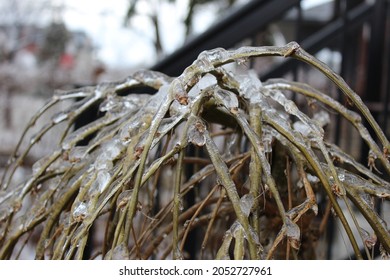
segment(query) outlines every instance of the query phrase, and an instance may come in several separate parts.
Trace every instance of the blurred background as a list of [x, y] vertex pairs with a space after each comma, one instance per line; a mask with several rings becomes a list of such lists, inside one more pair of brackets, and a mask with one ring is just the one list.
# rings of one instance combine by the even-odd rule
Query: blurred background
[[[190, 65], [201, 51], [218, 47], [234, 48], [246, 45], [283, 45], [292, 40], [299, 42], [302, 47], [322, 60], [339, 73], [354, 90], [359, 93], [389, 138], [389, 106], [390, 88], [389, 84], [390, 54], [390, 0], [256, 0], [117, 0], [113, 1], [79, 0], [8, 0], [0, 3], [0, 168], [4, 166], [26, 124], [34, 113], [51, 97], [56, 89], [70, 89], [81, 86], [122, 79], [136, 70], [148, 68], [160, 71], [172, 76], [179, 75], [186, 66]], [[245, 68], [253, 68], [263, 81], [276, 77], [283, 77], [308, 83], [327, 93], [348, 107], [348, 101], [319, 72], [309, 69], [300, 62], [281, 58], [259, 58], [245, 63]], [[337, 115], [331, 114], [331, 125], [329, 129], [329, 139], [366, 165], [369, 151], [365, 144], [354, 139], [355, 131], [345, 125]], [[39, 148], [33, 150], [18, 177], [23, 177], [34, 162], [54, 147], [49, 138], [43, 140]], [[336, 253], [330, 248], [324, 254], [335, 257]]]

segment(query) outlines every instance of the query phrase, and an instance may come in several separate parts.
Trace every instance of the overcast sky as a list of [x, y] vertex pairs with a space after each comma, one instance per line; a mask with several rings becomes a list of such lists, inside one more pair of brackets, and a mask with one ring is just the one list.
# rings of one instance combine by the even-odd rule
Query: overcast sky
[[[124, 66], [151, 65], [155, 60], [154, 51], [152, 43], [153, 35], [153, 29], [150, 23], [146, 17], [139, 16], [134, 18], [130, 28], [123, 25], [124, 19], [128, 5], [128, 0], [114, 0], [110, 1], [94, 0], [53, 0], [65, 7], [62, 12], [62, 16], [67, 26], [71, 30], [84, 30], [92, 39], [97, 48], [98, 57], [106, 64], [113, 67]], [[185, 15], [188, 0], [173, 1], [176, 3], [165, 3], [168, 1], [151, 0], [144, 2], [154, 3], [154, 5], [161, 3], [159, 10], [163, 16], [160, 22], [164, 49], [170, 52], [182, 44], [184, 39], [184, 28], [181, 23]], [[217, 7], [210, 5], [200, 11], [196, 19], [196, 32], [201, 32], [214, 21]], [[303, 2], [304, 7], [328, 0], [307, 0]], [[144, 10], [151, 9], [145, 4]], [[246, 2], [249, 0], [241, 0], [241, 2]]]

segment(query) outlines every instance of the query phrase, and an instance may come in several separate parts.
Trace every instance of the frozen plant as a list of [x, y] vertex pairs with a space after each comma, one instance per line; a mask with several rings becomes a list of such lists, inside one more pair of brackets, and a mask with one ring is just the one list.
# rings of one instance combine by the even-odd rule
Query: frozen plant
[[[390, 186], [384, 175], [390, 175], [390, 143], [362, 101], [335, 72], [302, 49], [296, 42], [282, 46], [245, 47], [234, 50], [215, 49], [203, 52], [179, 77], [173, 78], [153, 71], [139, 71], [122, 81], [102, 84], [66, 92], [58, 92], [29, 122], [1, 179], [0, 206], [0, 259], [19, 258], [26, 244], [35, 248], [35, 259], [128, 258], [132, 259], [201, 258], [241, 259], [316, 258], [315, 250], [324, 234], [324, 226], [330, 218], [337, 219], [342, 225], [356, 258], [372, 258], [372, 248], [378, 244], [383, 257], [390, 254], [390, 234], [383, 216], [376, 212], [378, 200], [386, 204], [390, 197]], [[252, 73], [238, 75], [227, 70], [224, 65], [262, 56], [279, 56], [296, 58], [321, 71], [347, 96], [357, 111], [352, 111], [327, 95], [305, 84], [279, 79], [262, 82]], [[329, 121], [329, 116], [315, 108], [305, 113], [289, 98], [285, 91], [293, 92], [336, 112], [353, 126], [370, 148], [369, 167], [365, 166], [335, 145], [327, 142], [325, 126]], [[59, 124], [64, 125], [63, 134], [52, 140], [58, 142], [57, 149], [34, 165], [34, 173], [23, 182], [13, 182], [15, 172], [31, 150], [48, 131]], [[33, 139], [24, 139], [27, 131], [35, 129], [34, 123], [51, 108], [68, 99], [75, 100], [67, 111], [55, 113], [51, 122], [39, 128]], [[95, 121], [76, 129], [71, 129], [79, 117], [92, 107], [101, 109]], [[363, 230], [352, 207], [357, 208], [372, 228]], [[155, 94], [134, 93], [137, 89], [147, 87], [156, 90]], [[363, 125], [363, 119], [367, 121], [374, 135]], [[382, 173], [377, 172], [375, 164], [381, 168]]]

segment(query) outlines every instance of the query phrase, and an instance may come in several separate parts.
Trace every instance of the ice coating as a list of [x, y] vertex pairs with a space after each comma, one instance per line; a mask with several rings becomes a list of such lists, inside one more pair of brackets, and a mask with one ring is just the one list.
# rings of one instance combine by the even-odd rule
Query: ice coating
[[308, 136], [310, 134], [311, 130], [311, 128], [306, 124], [301, 121], [297, 121], [293, 123], [293, 126], [294, 130], [300, 133], [304, 136]]
[[345, 174], [341, 172], [338, 174], [338, 178], [342, 183], [345, 179]]
[[52, 117], [52, 122], [55, 124], [57, 124], [65, 120], [69, 117], [69, 113], [67, 112], [60, 112], [56, 114]]
[[[383, 140], [377, 144], [356, 114], [350, 111], [306, 86], [297, 89], [301, 84], [267, 81], [264, 87], [254, 71], [241, 74], [249, 65], [238, 67], [233, 63], [226, 67], [222, 64], [229, 62], [245, 63], [250, 56], [263, 55], [263, 49], [269, 54], [288, 56], [299, 52], [295, 43], [281, 48], [244, 48], [233, 51], [218, 49], [205, 52], [177, 78], [172, 79], [156, 72], [138, 71], [125, 81], [108, 83], [55, 97], [54, 101], [69, 98], [80, 98], [66, 109], [62, 107], [34, 137], [28, 138], [35, 130], [25, 136], [31, 143], [27, 150], [39, 143], [45, 133], [63, 122], [69, 129], [56, 139], [62, 149], [57, 149], [58, 159], [49, 157], [33, 166], [33, 175], [15, 188], [4, 189], [0, 194], [0, 232], [11, 232], [15, 241], [21, 224], [49, 228], [51, 209], [59, 203], [69, 216], [63, 215], [42, 237], [46, 245], [40, 258], [48, 256], [81, 257], [86, 235], [97, 218], [104, 220], [108, 215], [109, 241], [105, 248], [97, 248], [109, 258], [149, 258], [173, 255], [176, 259], [182, 256], [180, 249], [185, 240], [171, 241], [173, 234], [169, 231], [172, 200], [172, 185], [175, 171], [182, 168], [183, 173], [179, 196], [179, 230], [194, 209], [187, 197], [188, 190], [199, 188], [195, 193], [195, 202], [204, 207], [191, 218], [197, 226], [210, 225], [201, 249], [207, 258], [213, 258], [218, 250], [218, 258], [245, 257], [256, 259], [265, 236], [269, 235], [266, 247], [277, 250], [266, 257], [274, 258], [286, 248], [275, 243], [279, 240], [299, 249], [300, 231], [305, 232], [305, 224], [300, 220], [307, 211], [323, 212], [323, 204], [318, 208], [315, 200], [325, 201], [332, 198], [336, 188], [344, 186], [348, 193], [347, 200], [354, 196], [368, 217], [372, 214], [374, 227], [384, 223], [376, 216], [375, 199], [389, 200], [390, 191], [389, 185], [374, 168], [376, 159], [381, 170], [386, 166], [389, 148]], [[332, 137], [324, 137], [322, 128], [329, 124], [329, 114], [315, 106], [298, 108], [305, 97], [339, 114], [358, 129], [359, 136], [370, 145], [369, 168], [335, 149], [328, 143]], [[101, 109], [96, 121], [75, 131], [72, 123], [93, 105]], [[279, 185], [278, 175], [291, 176], [293, 207], [286, 210], [284, 181]], [[14, 179], [15, 166], [22, 165], [27, 157], [19, 147], [10, 163], [11, 167], [4, 180]], [[223, 246], [207, 251], [208, 244], [216, 239], [212, 225], [225, 226], [219, 233], [226, 233]], [[271, 214], [284, 222], [282, 230], [279, 223], [268, 233], [269, 209], [273, 210]], [[35, 205], [30, 209], [33, 214], [18, 218], [30, 198]], [[151, 87], [158, 92], [152, 95], [132, 94], [143, 91], [144, 87]], [[343, 209], [337, 211], [338, 199], [332, 202], [334, 211], [342, 221]], [[181, 166], [177, 164], [177, 152], [184, 156]], [[215, 108], [222, 120], [213, 121]], [[388, 236], [377, 227], [373, 232]], [[64, 252], [57, 251], [53, 255], [53, 249], [64, 247]], [[185, 230], [194, 230], [185, 222]], [[363, 243], [370, 242], [366, 233]], [[265, 222], [258, 223], [257, 218], [264, 218]], [[276, 172], [279, 166], [287, 169]], [[224, 116], [229, 117], [228, 123], [224, 122]], [[265, 203], [254, 204], [257, 199]], [[262, 174], [252, 174], [260, 169]], [[163, 248], [165, 252], [160, 253], [158, 248]], [[357, 170], [356, 174], [346, 170]], [[299, 199], [293, 199], [298, 192]], [[22, 245], [23, 239], [15, 247]]]
[[109, 172], [105, 170], [99, 170], [96, 177], [95, 181], [92, 184], [90, 191], [91, 194], [95, 194], [95, 193], [99, 194], [103, 192], [108, 186], [110, 182], [111, 178], [111, 176]]
[[34, 174], [38, 174], [40, 171], [44, 166], [48, 159], [49, 158], [43, 157], [45, 158], [42, 158], [35, 162], [32, 166], [32, 173]]
[[263, 98], [261, 93], [260, 92], [261, 87], [262, 89], [262, 84], [260, 80], [258, 79], [256, 71], [250, 70], [247, 75], [239, 75], [235, 78], [240, 82], [240, 93], [243, 97], [247, 99], [253, 104], [257, 104], [261, 102], [262, 102]]
[[68, 156], [68, 160], [73, 163], [81, 161], [84, 157], [85, 158], [87, 153], [88, 147], [84, 146], [76, 146], [69, 150]]
[[[114, 260], [129, 260], [130, 258], [130, 256], [128, 248], [126, 244], [125, 243], [121, 243], [118, 245], [113, 249], [111, 259]], [[111, 254], [106, 254], [109, 255]]]
[[242, 211], [246, 217], [249, 217], [249, 215], [254, 204], [254, 199], [253, 194], [245, 194], [245, 195], [241, 197], [240, 202], [240, 206]]
[[314, 175], [310, 174], [307, 174], [307, 178], [310, 183], [314, 184], [319, 182], [320, 181], [318, 177]]
[[112, 160], [109, 159], [105, 153], [101, 153], [103, 154], [98, 155], [94, 163], [93, 163], [95, 170], [108, 170], [112, 168], [113, 166]]
[[77, 203], [72, 213], [73, 217], [74, 220], [78, 222], [79, 222], [83, 221], [86, 217], [88, 213], [88, 208], [86, 203], [84, 202], [80, 202], [78, 203]]
[[204, 132], [206, 131], [206, 127], [204, 123], [199, 119], [195, 121], [194, 121], [192, 125], [189, 127], [188, 134], [188, 141], [194, 144], [194, 145], [201, 146], [205, 145], [206, 141], [206, 136], [205, 138]]
[[329, 113], [323, 110], [321, 110], [313, 115], [313, 120], [317, 122], [317, 123], [320, 127], [324, 127], [330, 123], [330, 118]]
[[241, 224], [237, 221], [235, 221], [230, 228], [230, 231], [233, 237], [236, 238], [239, 233], [239, 232], [243, 232], [244, 230], [244, 229]]
[[268, 127], [264, 127], [262, 135], [262, 140], [265, 154], [266, 153], [271, 153], [272, 151], [272, 143], [274, 139], [271, 129]]
[[235, 94], [230, 91], [219, 89], [220, 90], [216, 90], [214, 94], [215, 97], [219, 99], [217, 100], [223, 103], [221, 104], [228, 109], [230, 111], [233, 109], [238, 108], [239, 106], [238, 100]]
[[130, 199], [133, 192], [133, 190], [126, 190], [122, 192], [118, 196], [116, 204], [118, 209], [123, 209]]
[[221, 62], [226, 59], [227, 55], [227, 53], [225, 49], [221, 48], [215, 48], [215, 49], [204, 51], [200, 53], [197, 60], [202, 61], [208, 61], [206, 62], [210, 64], [213, 63]]
[[286, 218], [285, 227], [286, 225], [286, 233], [287, 237], [290, 242], [291, 246], [295, 249], [299, 249], [300, 245], [300, 230], [297, 224], [293, 223], [289, 218]]
[[104, 153], [108, 160], [114, 160], [120, 156], [124, 149], [124, 145], [123, 144], [119, 139], [115, 138], [103, 144], [102, 149], [103, 153]]

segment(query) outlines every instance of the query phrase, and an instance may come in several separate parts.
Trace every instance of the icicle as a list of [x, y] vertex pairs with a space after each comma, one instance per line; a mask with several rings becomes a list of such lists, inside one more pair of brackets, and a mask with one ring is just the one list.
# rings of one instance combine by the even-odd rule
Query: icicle
[[272, 151], [272, 145], [274, 137], [272, 135], [271, 131], [269, 129], [265, 128], [263, 130], [262, 137], [262, 141], [265, 153], [271, 153]]
[[225, 142], [224, 157], [227, 159], [231, 158], [234, 154], [235, 150], [237, 146], [238, 134], [230, 134], [225, 137]]

